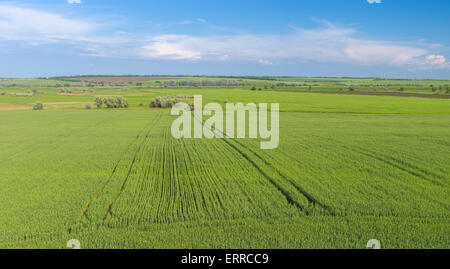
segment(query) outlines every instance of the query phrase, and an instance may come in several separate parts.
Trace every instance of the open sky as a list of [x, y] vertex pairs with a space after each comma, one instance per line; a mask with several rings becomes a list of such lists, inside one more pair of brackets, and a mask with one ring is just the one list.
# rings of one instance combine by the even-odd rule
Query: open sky
[[450, 78], [450, 1], [444, 0], [218, 0], [76, 0], [0, 1], [0, 77], [26, 77], [95, 74], [248, 75], [333, 76], [416, 78]]

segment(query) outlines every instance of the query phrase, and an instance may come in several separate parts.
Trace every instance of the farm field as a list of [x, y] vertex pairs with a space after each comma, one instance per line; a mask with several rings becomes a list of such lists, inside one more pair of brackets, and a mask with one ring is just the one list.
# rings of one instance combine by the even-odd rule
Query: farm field
[[[0, 248], [65, 248], [69, 239], [78, 239], [84, 248], [366, 248], [367, 241], [373, 238], [380, 240], [383, 248], [450, 248], [450, 124], [450, 100], [443, 98], [421, 98], [335, 94], [274, 90], [251, 90], [247, 87], [156, 88], [140, 85], [96, 85], [88, 87], [76, 83], [63, 87], [64, 81], [54, 79], [51, 87], [39, 87], [49, 81], [36, 79], [19, 81], [16, 85], [0, 88], [0, 130]], [[280, 103], [280, 144], [276, 150], [260, 150], [258, 139], [174, 139], [171, 134], [171, 125], [176, 116], [171, 116], [169, 109], [148, 107], [149, 101], [157, 96], [202, 94], [204, 102]], [[128, 100], [130, 107], [118, 109], [85, 109], [85, 103], [93, 104], [95, 97], [122, 96]], [[258, 88], [273, 80], [242, 79]], [[36, 101], [44, 102], [44, 110], [32, 112], [31, 108]], [[422, 84], [446, 85], [447, 81], [426, 81]], [[297, 81], [293, 78], [276, 78], [285, 81]], [[15, 95], [30, 92], [30, 96]], [[312, 80], [297, 77], [298, 81]], [[366, 83], [355, 79], [352, 83]], [[335, 83], [350, 83], [344, 80]]]

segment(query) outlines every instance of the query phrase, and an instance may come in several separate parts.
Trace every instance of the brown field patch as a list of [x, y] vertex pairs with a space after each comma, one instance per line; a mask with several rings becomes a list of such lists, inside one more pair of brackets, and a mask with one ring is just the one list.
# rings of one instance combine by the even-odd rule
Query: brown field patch
[[44, 109], [48, 108], [48, 109], [67, 108], [79, 108], [84, 107], [86, 103], [90, 103], [88, 102], [46, 102], [48, 103], [44, 103]]
[[74, 80], [79, 81], [94, 82], [115, 83], [120, 83], [137, 82], [141, 82], [157, 80], [167, 80], [172, 79], [174, 78], [164, 77], [77, 77], [75, 78], [64, 78], [67, 80]]
[[29, 106], [17, 105], [12, 105], [6, 104], [8, 105], [0, 105], [0, 111], [4, 111], [19, 110], [29, 110], [33, 107]]

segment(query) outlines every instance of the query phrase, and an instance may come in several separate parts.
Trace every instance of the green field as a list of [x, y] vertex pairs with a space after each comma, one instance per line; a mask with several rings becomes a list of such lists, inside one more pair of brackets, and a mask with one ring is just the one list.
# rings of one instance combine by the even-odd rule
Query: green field
[[[0, 127], [0, 248], [65, 248], [69, 239], [79, 239], [83, 248], [365, 248], [368, 240], [379, 239], [383, 248], [450, 248], [450, 99], [344, 95], [264, 90], [253, 91], [246, 87], [220, 88], [162, 88], [137, 85], [80, 87], [77, 83], [68, 87], [39, 87], [43, 83], [65, 84], [59, 80], [18, 80], [14, 86], [0, 88]], [[173, 139], [170, 129], [173, 119], [169, 109], [149, 108], [148, 104], [153, 97], [179, 94], [202, 94], [204, 102], [280, 103], [280, 144], [276, 150], [260, 150], [258, 139]], [[93, 103], [95, 96], [121, 95], [129, 100], [129, 109], [84, 109], [85, 103]], [[274, 81], [245, 78], [244, 82], [260, 86]], [[37, 100], [44, 103], [44, 111], [32, 111], [31, 107]], [[450, 85], [448, 81], [423, 81], [425, 85]], [[332, 85], [350, 83], [342, 79], [327, 79]], [[305, 78], [276, 78], [281, 81], [305, 81]], [[33, 92], [31, 97], [15, 96], [20, 92]], [[73, 90], [71, 94], [61, 94], [61, 88]]]

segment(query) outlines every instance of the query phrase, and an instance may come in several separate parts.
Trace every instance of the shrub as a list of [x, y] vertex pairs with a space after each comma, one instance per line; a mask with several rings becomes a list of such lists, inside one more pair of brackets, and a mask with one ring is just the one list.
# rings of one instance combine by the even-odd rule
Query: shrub
[[150, 108], [158, 107], [158, 105], [155, 100], [151, 100], [151, 101], [149, 105]]
[[92, 108], [92, 104], [91, 103], [87, 103], [85, 106], [86, 109], [91, 109]]
[[139, 103], [139, 106], [142, 107], [144, 105], [141, 103]]
[[176, 104], [180, 102], [185, 102], [186, 100], [190, 100], [194, 97], [186, 95], [185, 95], [179, 95], [175, 96], [165, 96], [163, 97], [159, 96], [150, 101], [149, 106], [149, 107], [153, 108], [157, 107], [166, 108], [170, 108], [174, 106]]
[[161, 98], [160, 106], [163, 108], [168, 108], [169, 106], [169, 100], [165, 98], [163, 98], [162, 100]]
[[256, 90], [256, 87], [252, 87], [251, 90], [254, 91]]
[[39, 101], [35, 103], [32, 108], [34, 110], [43, 110], [44, 108], [43, 103]]
[[112, 97], [108, 97], [108, 98], [103, 99], [103, 101], [106, 107], [109, 108], [113, 108], [115, 107], [115, 103], [113, 98]]
[[96, 108], [101, 108], [103, 105], [103, 99], [99, 97], [96, 97], [95, 100], [95, 105], [98, 107]]
[[[107, 108], [127, 108], [129, 107], [128, 100], [120, 96], [116, 97], [111, 97], [100, 99], [96, 98], [96, 103], [98, 108], [102, 107], [103, 103], [106, 107]], [[100, 100], [101, 100], [101, 104], [100, 101]]]

